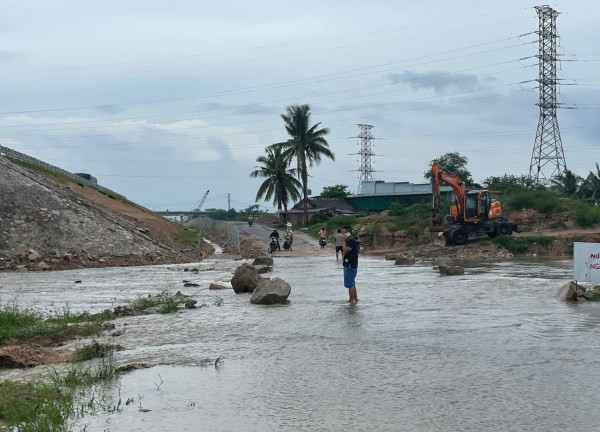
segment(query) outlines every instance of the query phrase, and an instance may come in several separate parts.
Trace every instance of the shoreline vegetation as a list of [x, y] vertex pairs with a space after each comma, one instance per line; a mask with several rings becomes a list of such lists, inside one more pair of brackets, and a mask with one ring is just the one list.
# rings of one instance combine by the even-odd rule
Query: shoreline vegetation
[[[114, 356], [116, 345], [100, 343], [94, 339], [91, 343], [78, 347], [76, 351], [63, 357], [63, 361], [72, 361], [71, 365], [65, 369], [61, 367], [50, 368], [46, 374], [30, 381], [13, 381], [9, 380], [0, 382], [0, 428], [13, 431], [43, 431], [66, 430], [67, 423], [88, 413], [100, 409], [119, 410], [121, 400], [116, 406], [102, 407], [102, 401], [96, 393], [95, 388], [97, 384], [111, 381], [119, 375]], [[107, 320], [115, 318], [106, 313], [94, 314], [85, 313], [75, 314], [66, 309], [59, 313], [46, 317], [40, 312], [30, 309], [23, 309], [14, 304], [3, 306], [0, 310], [0, 349], [23, 344], [57, 344], [66, 340], [100, 335]], [[10, 367], [10, 358], [0, 355], [0, 367]]]
[[[131, 365], [117, 367], [115, 352], [122, 349], [119, 345], [101, 342], [103, 331], [114, 329], [114, 325], [107, 322], [122, 316], [153, 313], [175, 313], [190, 300], [190, 296], [165, 290], [154, 296], [141, 296], [129, 301], [128, 306], [121, 306], [95, 314], [71, 312], [68, 307], [46, 316], [42, 312], [12, 304], [0, 305], [0, 368], [27, 367], [27, 355], [43, 356], [42, 348], [46, 348], [48, 364], [66, 363], [70, 365], [52, 367], [32, 380], [26, 381], [7, 380], [0, 382], [0, 430], [31, 432], [69, 430], [69, 424], [89, 414], [100, 411], [107, 412], [116, 412], [133, 403], [132, 397], [124, 402], [120, 397], [116, 403], [106, 403], [97, 390], [98, 386], [104, 385], [118, 378], [121, 373], [150, 365]], [[78, 346], [75, 351], [54, 349], [63, 342], [79, 338], [92, 338], [91, 342]], [[200, 366], [219, 366], [223, 361], [221, 357], [214, 360], [206, 359]], [[13, 355], [25, 357], [16, 363]], [[34, 354], [27, 349], [34, 347]]]

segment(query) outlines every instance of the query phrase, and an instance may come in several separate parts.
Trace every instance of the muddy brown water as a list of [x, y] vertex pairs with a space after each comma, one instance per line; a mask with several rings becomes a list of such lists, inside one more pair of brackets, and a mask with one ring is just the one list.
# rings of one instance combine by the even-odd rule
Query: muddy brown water
[[[92, 431], [426, 431], [563, 431], [597, 430], [600, 421], [598, 387], [600, 376], [600, 305], [591, 303], [571, 305], [554, 300], [553, 293], [571, 278], [571, 261], [515, 260], [468, 267], [464, 276], [442, 277], [425, 261], [409, 267], [393, 266], [393, 262], [362, 256], [357, 281], [360, 302], [355, 306], [347, 305], [340, 267], [334, 256], [276, 258], [272, 277], [284, 277], [292, 286], [291, 302], [287, 306], [265, 307], [249, 304], [249, 295], [236, 295], [231, 291], [198, 291], [195, 297], [207, 306], [174, 314], [121, 318], [114, 323], [127, 331], [113, 341], [126, 347], [116, 355], [119, 363], [145, 362], [160, 365], [129, 373], [102, 389], [108, 404], [131, 398], [134, 402], [118, 413], [97, 412], [78, 421], [74, 429]], [[240, 262], [214, 258], [196, 265], [98, 269], [43, 273], [0, 273], [0, 297], [3, 303], [16, 300], [20, 305], [51, 309], [100, 311], [141, 295], [179, 289], [190, 294], [214, 281], [227, 283]], [[0, 378], [20, 378], [36, 371], [5, 371]], [[225, 358], [221, 367], [201, 367], [203, 359]], [[201, 288], [183, 288], [183, 279], [199, 283]], [[183, 268], [199, 267], [198, 273], [184, 272]]]

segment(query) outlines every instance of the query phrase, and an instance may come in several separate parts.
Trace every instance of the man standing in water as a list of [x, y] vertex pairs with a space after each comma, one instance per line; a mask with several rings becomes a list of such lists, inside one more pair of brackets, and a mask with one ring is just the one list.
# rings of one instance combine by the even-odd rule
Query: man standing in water
[[343, 229], [344, 238], [342, 247], [344, 286], [348, 288], [349, 296], [349, 302], [354, 303], [358, 302], [357, 291], [355, 284], [355, 279], [357, 274], [358, 260], [358, 242], [352, 235], [352, 230], [351, 226], [345, 226]]

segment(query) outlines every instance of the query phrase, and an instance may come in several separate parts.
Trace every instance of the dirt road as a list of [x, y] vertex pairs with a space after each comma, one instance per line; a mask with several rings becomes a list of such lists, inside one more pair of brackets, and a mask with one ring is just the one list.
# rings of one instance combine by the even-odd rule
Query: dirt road
[[[294, 230], [293, 242], [291, 251], [283, 251], [283, 230], [278, 230], [281, 237], [281, 250], [272, 254], [273, 257], [293, 257], [316, 256], [330, 256], [335, 258], [335, 248], [333, 244], [329, 243], [323, 248], [319, 247], [318, 240], [299, 230]], [[267, 245], [270, 241], [270, 235], [274, 227], [258, 223], [254, 223], [251, 228], [246, 222], [232, 222], [239, 228], [241, 235], [250, 235]]]

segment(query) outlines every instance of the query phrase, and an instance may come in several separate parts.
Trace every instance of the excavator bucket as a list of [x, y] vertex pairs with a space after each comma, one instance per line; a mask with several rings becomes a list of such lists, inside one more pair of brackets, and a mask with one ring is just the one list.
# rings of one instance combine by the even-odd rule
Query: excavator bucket
[[441, 246], [443, 247], [447, 246], [448, 242], [447, 241], [447, 237], [441, 232], [440, 232], [436, 234], [432, 233], [432, 236], [433, 244], [437, 246]]
[[437, 246], [446, 246], [447, 244], [447, 238], [444, 234], [444, 228], [439, 226], [434, 226], [429, 228], [430, 235], [432, 240], [433, 244]]

